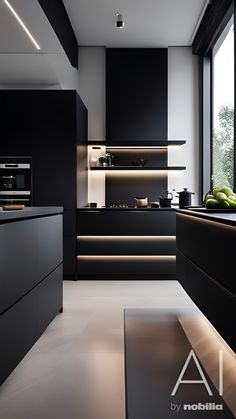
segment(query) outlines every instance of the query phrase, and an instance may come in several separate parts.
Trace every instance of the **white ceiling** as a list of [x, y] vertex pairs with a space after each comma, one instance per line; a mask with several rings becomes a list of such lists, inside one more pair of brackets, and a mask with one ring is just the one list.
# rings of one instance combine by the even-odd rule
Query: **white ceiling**
[[0, 88], [15, 88], [22, 86], [25, 88], [35, 86], [60, 86], [59, 78], [65, 78], [64, 73], [70, 74], [71, 69], [63, 49], [56, 35], [37, 0], [9, 0], [9, 2], [26, 26], [41, 47], [40, 51], [37, 50], [3, 0], [0, 0]]
[[[40, 53], [62, 53], [63, 50], [59, 41], [56, 35], [48, 21], [42, 9], [37, 0], [9, 0], [9, 2], [17, 13], [33, 36], [41, 47]], [[38, 52], [29, 38], [9, 9], [3, 0], [0, 0], [0, 53], [33, 53]]]
[[[160, 47], [190, 45], [190, 39], [206, 0], [63, 0], [76, 35], [79, 45], [102, 45], [110, 47]], [[0, 0], [0, 88], [7, 88], [11, 86], [43, 85], [54, 86], [73, 86], [78, 78], [76, 70], [72, 68], [56, 35], [39, 4], [38, 0], [9, 0], [16, 11], [41, 47], [40, 52], [36, 49], [7, 7], [3, 0]], [[120, 30], [116, 29], [116, 12], [122, 13], [125, 21], [125, 28]]]
[[[78, 40], [79, 45], [103, 45], [109, 47], [157, 47], [180, 46], [191, 45], [191, 39], [193, 32], [202, 10], [207, 0], [62, 0], [65, 6], [69, 17]], [[116, 29], [116, 12], [122, 13], [125, 24], [124, 29]]]

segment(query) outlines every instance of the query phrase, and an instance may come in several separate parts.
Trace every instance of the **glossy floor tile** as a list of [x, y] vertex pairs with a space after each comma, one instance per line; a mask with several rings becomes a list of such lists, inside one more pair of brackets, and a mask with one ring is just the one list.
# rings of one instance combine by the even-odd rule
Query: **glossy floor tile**
[[68, 281], [64, 282], [64, 312], [58, 315], [31, 350], [0, 388], [0, 419], [125, 419], [124, 367], [124, 308], [164, 308], [172, 312], [188, 309], [196, 311], [195, 306], [177, 281], [85, 281], [81, 282]]

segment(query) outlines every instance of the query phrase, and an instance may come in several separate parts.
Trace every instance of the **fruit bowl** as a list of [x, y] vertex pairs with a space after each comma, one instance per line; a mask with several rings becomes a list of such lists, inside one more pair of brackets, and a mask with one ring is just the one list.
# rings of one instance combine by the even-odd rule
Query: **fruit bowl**
[[211, 209], [211, 210], [215, 209], [226, 210], [236, 210], [236, 197], [234, 193], [230, 187], [226, 187], [220, 188], [221, 187], [216, 187], [211, 190], [208, 191], [204, 198], [204, 203], [207, 209]]

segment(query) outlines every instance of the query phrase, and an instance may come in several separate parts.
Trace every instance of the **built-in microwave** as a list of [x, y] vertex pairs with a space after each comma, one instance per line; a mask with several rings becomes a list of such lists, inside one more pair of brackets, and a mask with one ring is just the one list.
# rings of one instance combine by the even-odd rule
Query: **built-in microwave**
[[32, 162], [30, 157], [0, 157], [0, 205], [9, 204], [22, 204], [30, 206], [32, 201]]

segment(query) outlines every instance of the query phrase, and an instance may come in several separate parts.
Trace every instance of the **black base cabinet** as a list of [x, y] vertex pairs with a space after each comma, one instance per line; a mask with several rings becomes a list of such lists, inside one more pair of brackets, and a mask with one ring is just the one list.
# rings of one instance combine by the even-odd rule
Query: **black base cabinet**
[[192, 299], [232, 349], [236, 352], [236, 337], [235, 330], [232, 323], [236, 316], [236, 290], [234, 270], [232, 265], [235, 257], [236, 223], [236, 219], [235, 214], [212, 213], [198, 213], [193, 211], [179, 210], [177, 214], [177, 276], [180, 283]]
[[5, 380], [37, 340], [57, 314], [62, 311], [63, 304], [62, 297], [63, 266], [62, 241], [62, 209], [57, 209], [53, 215], [35, 216], [27, 210], [26, 218], [7, 220], [1, 220], [6, 215], [0, 213], [0, 338], [1, 342], [0, 349], [0, 384]]
[[1, 341], [0, 354], [1, 358], [0, 379], [0, 385], [18, 364], [44, 331], [55, 316], [55, 313], [59, 313], [62, 308], [62, 264], [52, 272], [46, 279], [30, 292], [10, 309], [0, 316], [0, 325]]
[[[32, 176], [33, 180], [32, 201], [32, 206], [64, 206], [64, 236], [70, 247], [72, 242], [76, 242], [75, 220], [77, 207], [87, 206], [87, 109], [76, 91], [70, 90], [2, 90], [0, 94], [1, 136], [5, 140], [1, 142], [1, 156], [32, 156]], [[73, 258], [69, 257], [70, 253], [65, 247], [64, 256], [64, 276], [71, 278], [76, 277], [76, 253], [73, 254]]]
[[82, 209], [77, 211], [77, 267], [79, 279], [175, 279], [176, 275], [175, 256], [176, 252], [175, 245], [175, 210], [171, 209], [160, 210], [144, 209], [145, 210], [137, 209], [130, 210], [124, 209], [99, 209], [95, 210], [89, 209]]

